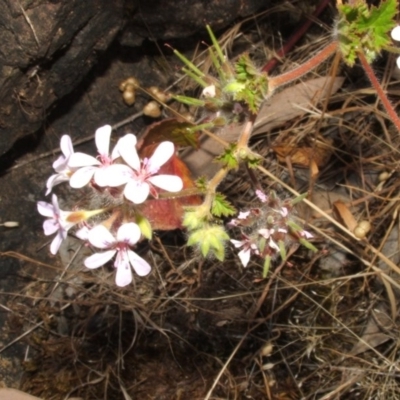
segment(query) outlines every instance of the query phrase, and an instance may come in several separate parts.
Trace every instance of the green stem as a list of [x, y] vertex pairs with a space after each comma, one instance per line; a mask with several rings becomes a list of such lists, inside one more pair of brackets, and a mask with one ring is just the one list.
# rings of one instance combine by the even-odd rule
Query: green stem
[[387, 112], [390, 118], [395, 125], [400, 133], [400, 119], [389, 100], [386, 94], [376, 76], [370, 65], [367, 60], [363, 52], [360, 51], [358, 54], [359, 59], [372, 85], [376, 91], [378, 96]]
[[323, 62], [330, 56], [336, 52], [338, 47], [338, 41], [333, 41], [324, 48], [318, 53], [307, 61], [302, 64], [298, 67], [290, 71], [274, 77], [269, 78], [268, 86], [271, 92], [277, 88], [299, 78], [312, 70]]

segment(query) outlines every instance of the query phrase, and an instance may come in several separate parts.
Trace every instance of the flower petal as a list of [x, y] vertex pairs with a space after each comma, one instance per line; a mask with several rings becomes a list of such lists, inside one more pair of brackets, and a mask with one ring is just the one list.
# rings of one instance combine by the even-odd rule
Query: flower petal
[[244, 268], [245, 267], [247, 266], [250, 259], [251, 254], [251, 250], [249, 247], [248, 249], [244, 250], [246, 249], [241, 250], [238, 254], [239, 257]]
[[135, 135], [131, 134], [127, 134], [119, 140], [117, 144], [119, 153], [126, 163], [136, 171], [140, 171], [140, 160], [136, 150], [136, 146], [137, 140]]
[[151, 177], [150, 178], [149, 176], [148, 181], [159, 188], [163, 189], [170, 192], [177, 192], [183, 189], [183, 182], [181, 178], [177, 176], [173, 175], [156, 175]]
[[103, 170], [102, 174], [107, 175], [103, 178], [108, 181], [107, 186], [115, 187], [120, 186], [127, 183], [131, 178], [134, 173], [132, 169], [129, 166], [120, 164], [113, 164]]
[[52, 165], [53, 169], [57, 172], [60, 172], [64, 170], [65, 170], [68, 166], [69, 157], [68, 159], [63, 156], [61, 156], [54, 161]]
[[141, 236], [141, 232], [139, 226], [135, 223], [127, 223], [122, 225], [121, 225], [117, 233], [117, 241], [126, 243], [132, 246], [138, 242]]
[[71, 187], [74, 188], [81, 188], [85, 186], [89, 183], [93, 176], [96, 170], [96, 167], [88, 166], [87, 167], [83, 167], [74, 172], [69, 181]]
[[103, 265], [112, 259], [112, 258], [116, 252], [116, 250], [110, 250], [105, 252], [99, 253], [95, 253], [87, 258], [85, 259], [84, 264], [86, 267], [92, 269], [97, 268]]
[[98, 152], [100, 155], [104, 155], [108, 156], [109, 152], [109, 148], [110, 140], [112, 129], [110, 125], [104, 125], [104, 126], [97, 129], [95, 135], [95, 141]]
[[71, 167], [76, 168], [90, 166], [97, 165], [101, 165], [100, 161], [93, 157], [84, 153], [77, 152], [77, 153], [72, 154], [69, 160], [68, 165]]
[[88, 241], [88, 235], [90, 230], [89, 229], [87, 226], [83, 226], [82, 228], [75, 232], [75, 235], [80, 239], [84, 241]]
[[133, 179], [129, 181], [125, 187], [124, 192], [125, 197], [129, 200], [136, 204], [140, 204], [144, 202], [148, 197], [150, 190], [149, 184], [145, 183], [147, 182], [143, 182], [137, 181]]
[[46, 202], [40, 201], [38, 202], [37, 203], [37, 209], [40, 214], [46, 217], [54, 217], [54, 208], [52, 204]]
[[399, 56], [396, 61], [397, 66], [400, 70], [400, 56]]
[[236, 240], [234, 239], [230, 239], [230, 242], [237, 248], [243, 247], [244, 244], [243, 241]]
[[128, 256], [126, 250], [121, 250], [118, 254], [115, 262], [114, 265], [117, 269], [116, 278], [116, 282], [117, 286], [122, 287], [126, 286], [132, 282], [132, 272]]
[[103, 187], [109, 186], [109, 180], [112, 176], [108, 173], [109, 168], [110, 167], [106, 166], [105, 167], [101, 167], [97, 168], [96, 169], [94, 173], [94, 181], [98, 186]]
[[400, 26], [396, 26], [391, 32], [391, 36], [394, 40], [399, 41], [400, 41]]
[[61, 174], [59, 173], [60, 174], [55, 174], [50, 176], [46, 183], [46, 189], [47, 187], [46, 196], [51, 192], [51, 191], [53, 187], [63, 182], [69, 181], [70, 177], [65, 174]]
[[47, 236], [51, 235], [58, 231], [59, 230], [59, 226], [58, 222], [54, 219], [47, 219], [47, 220], [43, 222], [43, 226], [44, 234]]
[[280, 251], [280, 249], [277, 243], [271, 238], [270, 239], [268, 243], [271, 249], [273, 249], [277, 251]]
[[151, 266], [144, 259], [139, 256], [134, 252], [130, 250], [128, 250], [128, 254], [129, 260], [132, 266], [136, 273], [140, 276], [145, 276], [149, 274], [151, 270]]
[[50, 246], [50, 250], [51, 254], [55, 255], [58, 251], [64, 238], [62, 236], [59, 232], [54, 238]]
[[88, 239], [91, 244], [96, 247], [101, 249], [105, 249], [110, 248], [114, 243], [115, 245], [116, 241], [114, 237], [107, 228], [103, 225], [97, 225], [89, 231], [88, 235]]
[[61, 137], [60, 144], [60, 148], [62, 152], [66, 159], [68, 159], [74, 152], [71, 137], [68, 135], [64, 135]]
[[269, 239], [271, 235], [271, 230], [269, 229], [263, 228], [258, 230], [258, 233], [266, 239]]
[[54, 194], [52, 194], [52, 199], [53, 211], [53, 215], [58, 215], [60, 214], [60, 210], [58, 202], [58, 199], [56, 195]]
[[149, 166], [148, 170], [153, 173], [157, 172], [159, 168], [167, 162], [172, 156], [174, 154], [175, 148], [173, 143], [168, 141], [160, 143], [149, 160]]

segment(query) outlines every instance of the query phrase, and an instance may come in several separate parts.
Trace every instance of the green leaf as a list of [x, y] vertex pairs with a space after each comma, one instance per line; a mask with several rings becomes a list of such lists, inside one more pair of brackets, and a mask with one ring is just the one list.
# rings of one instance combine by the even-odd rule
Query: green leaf
[[382, 1], [378, 7], [371, 6], [370, 8], [363, 2], [358, 2], [352, 5], [342, 5], [338, 7], [340, 18], [337, 26], [339, 43], [340, 48], [344, 59], [347, 64], [352, 66], [356, 60], [358, 52], [362, 51], [366, 56], [368, 61], [372, 62], [381, 51], [383, 49], [391, 43], [389, 32], [396, 24], [395, 19], [397, 8], [397, 0]]
[[307, 240], [303, 238], [300, 238], [299, 241], [302, 245], [310, 250], [312, 250], [314, 252], [318, 252], [318, 249], [311, 243]]
[[143, 236], [147, 239], [151, 240], [152, 238], [152, 228], [150, 223], [148, 219], [141, 215], [137, 215], [136, 218], [136, 222], [140, 229]]
[[216, 159], [229, 169], [235, 169], [237, 168], [239, 164], [237, 159], [236, 158], [235, 154], [236, 150], [236, 144], [230, 144], [221, 155], [216, 158]]
[[191, 233], [188, 239], [187, 246], [198, 246], [203, 256], [206, 257], [210, 254], [214, 255], [218, 260], [223, 261], [225, 254], [225, 242], [229, 239], [229, 235], [225, 232], [224, 228], [218, 225], [210, 225], [195, 231]]
[[270, 267], [271, 261], [271, 257], [268, 255], [267, 255], [264, 261], [263, 272], [263, 278], [266, 278], [268, 274]]
[[216, 193], [213, 200], [211, 210], [212, 215], [216, 217], [220, 217], [222, 216], [227, 217], [236, 214], [236, 210], [229, 201], [227, 201], [225, 196], [224, 195], [220, 193]]
[[191, 106], [197, 106], [204, 107], [205, 103], [205, 101], [199, 99], [186, 96], [178, 95], [173, 95], [172, 98], [178, 101], [183, 104], [185, 104]]

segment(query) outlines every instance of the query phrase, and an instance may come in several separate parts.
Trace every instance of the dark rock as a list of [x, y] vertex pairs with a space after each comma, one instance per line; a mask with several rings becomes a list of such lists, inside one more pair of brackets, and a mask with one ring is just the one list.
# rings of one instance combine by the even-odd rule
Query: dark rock
[[32, 133], [40, 128], [50, 107], [59, 99], [74, 89], [86, 75], [98, 58], [98, 53], [106, 50], [120, 28], [123, 20], [123, 0], [97, 0], [89, 2], [78, 0], [61, 1], [25, 0], [5, 0], [0, 3], [0, 36], [2, 40], [0, 52], [0, 155], [7, 151], [19, 137]]
[[149, 0], [144, 1], [140, 0], [138, 7], [125, 29], [121, 38], [121, 43], [125, 45], [136, 46], [141, 43], [141, 38], [148, 38], [164, 40], [178, 38], [183, 38], [204, 30], [205, 25], [210, 24], [214, 31], [224, 28], [238, 18], [245, 17], [257, 12], [261, 8], [265, 9], [271, 1], [261, 0]]

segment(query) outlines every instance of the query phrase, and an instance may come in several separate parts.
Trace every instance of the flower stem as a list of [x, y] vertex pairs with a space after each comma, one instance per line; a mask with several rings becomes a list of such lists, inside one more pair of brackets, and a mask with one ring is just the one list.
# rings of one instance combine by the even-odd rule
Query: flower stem
[[389, 100], [387, 96], [375, 74], [367, 60], [363, 52], [360, 51], [358, 54], [359, 59], [372, 85], [376, 91], [378, 96], [387, 112], [390, 118], [395, 125], [398, 131], [400, 132], [400, 119]]
[[274, 77], [269, 78], [269, 88], [271, 92], [277, 88], [299, 78], [309, 72], [316, 67], [326, 60], [326, 59], [337, 51], [338, 45], [338, 41], [333, 41], [324, 48], [318, 53], [307, 61], [296, 68], [290, 71]]

